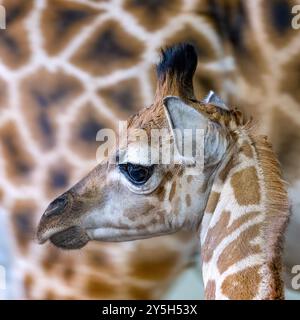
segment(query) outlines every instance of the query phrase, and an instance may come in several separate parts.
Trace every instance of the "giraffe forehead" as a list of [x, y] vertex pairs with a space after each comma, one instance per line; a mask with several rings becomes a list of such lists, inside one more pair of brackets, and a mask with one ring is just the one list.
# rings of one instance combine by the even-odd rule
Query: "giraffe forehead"
[[131, 141], [133, 142], [129, 142], [127, 148], [122, 150], [120, 153], [120, 157], [119, 159], [120, 163], [127, 163], [127, 162], [146, 165], [149, 164], [149, 146], [147, 142], [145, 141]]
[[159, 130], [161, 129], [154, 129], [149, 132], [145, 130], [141, 131], [138, 134], [137, 132], [130, 136], [127, 146], [122, 148], [119, 152], [119, 160], [124, 163], [127, 162], [135, 163], [144, 165], [157, 164], [162, 163], [166, 164], [170, 164], [175, 155], [172, 155], [173, 145], [173, 140], [167, 129]]

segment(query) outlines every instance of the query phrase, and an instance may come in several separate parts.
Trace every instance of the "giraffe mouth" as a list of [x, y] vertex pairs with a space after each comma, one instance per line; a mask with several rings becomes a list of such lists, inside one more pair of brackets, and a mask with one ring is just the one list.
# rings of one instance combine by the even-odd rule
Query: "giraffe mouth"
[[57, 247], [63, 249], [70, 250], [75, 249], [79, 249], [83, 247], [88, 243], [90, 239], [84, 229], [78, 226], [74, 226], [59, 232], [55, 234], [50, 237], [50, 242]]

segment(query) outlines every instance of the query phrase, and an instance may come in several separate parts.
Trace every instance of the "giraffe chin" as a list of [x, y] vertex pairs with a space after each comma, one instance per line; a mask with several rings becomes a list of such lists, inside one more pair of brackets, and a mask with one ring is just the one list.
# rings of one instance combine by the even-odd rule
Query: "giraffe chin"
[[50, 239], [51, 243], [57, 247], [66, 250], [79, 249], [83, 247], [88, 243], [90, 239], [84, 229], [78, 226], [74, 226], [67, 229], [57, 233], [51, 236]]

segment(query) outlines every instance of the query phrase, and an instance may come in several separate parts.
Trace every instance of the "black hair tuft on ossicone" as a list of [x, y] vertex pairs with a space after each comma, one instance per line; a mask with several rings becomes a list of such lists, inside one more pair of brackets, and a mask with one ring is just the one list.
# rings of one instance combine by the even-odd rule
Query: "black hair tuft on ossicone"
[[197, 65], [197, 54], [195, 49], [193, 45], [186, 43], [182, 43], [169, 47], [162, 51], [160, 63], [157, 66], [157, 75], [159, 80], [164, 80], [167, 74], [183, 80], [184, 82], [188, 82], [192, 81], [193, 76], [195, 72]]

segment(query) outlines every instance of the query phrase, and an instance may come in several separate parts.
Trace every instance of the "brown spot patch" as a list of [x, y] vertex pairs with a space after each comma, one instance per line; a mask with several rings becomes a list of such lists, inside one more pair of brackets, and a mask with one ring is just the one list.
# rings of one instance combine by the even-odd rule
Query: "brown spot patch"
[[[164, 210], [157, 210], [159, 211], [155, 212], [153, 218], [151, 219], [150, 224], [157, 225], [164, 225], [165, 223], [166, 211]], [[144, 228], [143, 224], [141, 227], [142, 228]]]
[[8, 89], [7, 88], [7, 83], [0, 79], [0, 109], [5, 108], [9, 107], [8, 106], [7, 93]]
[[272, 45], [275, 45], [277, 47], [282, 47], [287, 46], [291, 42], [293, 37], [298, 37], [297, 31], [291, 27], [291, 23], [293, 19], [292, 8], [296, 3], [296, 1], [284, 0], [275, 0], [271, 1], [262, 2], [262, 13], [265, 18], [261, 20], [264, 22], [264, 28], [266, 31], [268, 36], [272, 42]]
[[187, 183], [191, 183], [193, 179], [193, 176], [191, 175], [190, 174], [187, 178]]
[[205, 211], [207, 213], [212, 213], [214, 212], [220, 197], [220, 193], [214, 191], [210, 194]]
[[56, 300], [54, 299], [58, 297], [57, 296], [56, 293], [52, 290], [47, 290], [44, 297], [44, 300]]
[[106, 141], [96, 141], [97, 133], [99, 130], [105, 128], [112, 129], [114, 128], [114, 124], [102, 114], [101, 114], [97, 108], [90, 104], [87, 104], [82, 107], [76, 116], [73, 123], [71, 124], [72, 128], [69, 143], [71, 148], [84, 159], [88, 159], [93, 160], [96, 158], [96, 154], [98, 147]]
[[233, 221], [232, 225], [229, 225], [231, 214], [229, 211], [223, 211], [218, 221], [215, 226], [209, 229], [204, 243], [202, 247], [202, 258], [204, 262], [208, 262], [212, 257], [215, 249], [221, 242], [225, 237], [229, 235], [242, 225], [257, 216], [260, 212], [250, 212], [240, 217]]
[[[153, 255], [153, 247], [143, 247], [143, 256], [137, 256], [133, 255], [130, 260], [131, 262], [130, 269], [130, 273], [134, 278], [152, 281], [164, 280], [169, 277], [171, 273], [177, 265], [180, 258], [179, 253], [169, 250], [165, 250], [162, 252], [157, 252], [156, 255]], [[138, 255], [139, 250], [137, 250], [135, 255]]]
[[107, 299], [114, 296], [119, 290], [118, 285], [110, 283], [107, 279], [102, 279], [94, 277], [89, 277], [91, 278], [86, 279], [85, 286], [85, 293], [92, 299], [102, 298], [104, 297]]
[[148, 300], [153, 299], [153, 297], [152, 288], [147, 288], [139, 286], [134, 286], [134, 285], [129, 287], [129, 294], [132, 300], [133, 299], [144, 300]]
[[138, 210], [126, 209], [124, 213], [124, 217], [125, 215], [129, 220], [134, 221], [141, 215], [145, 216], [152, 215], [154, 211], [155, 207], [154, 205], [150, 204], [146, 204], [144, 205], [140, 205]]
[[65, 265], [63, 268], [62, 272], [62, 276], [64, 280], [68, 282], [69, 281], [71, 281], [75, 274], [75, 271], [72, 265]]
[[206, 1], [209, 7], [203, 10], [210, 12], [210, 20], [213, 24], [215, 31], [223, 42], [223, 47], [231, 53], [237, 66], [235, 74], [237, 74], [247, 81], [251, 82], [252, 85], [259, 86], [262, 79], [261, 75], [268, 71], [265, 63], [265, 59], [262, 57], [261, 50], [263, 43], [259, 43], [256, 34], [253, 30], [249, 17], [254, 13], [249, 12], [249, 8], [244, 1], [223, 1], [217, 3], [213, 1]]
[[216, 288], [216, 284], [214, 280], [209, 280], [207, 283], [206, 287], [205, 288], [205, 299], [208, 300], [215, 300], [216, 296], [215, 298]]
[[25, 296], [27, 299], [31, 299], [32, 298], [31, 291], [34, 285], [35, 280], [32, 274], [26, 273], [28, 274], [25, 274], [23, 281]]
[[167, 0], [146, 0], [142, 1], [136, 0], [126, 0], [124, 4], [124, 9], [132, 14], [137, 18], [138, 22], [149, 30], [152, 31], [156, 30], [166, 24], [169, 19], [182, 12], [182, 0], [175, 0], [171, 1]]
[[50, 167], [48, 171], [48, 174], [46, 182], [46, 191], [47, 197], [51, 199], [55, 197], [59, 194], [63, 193], [67, 188], [70, 184], [70, 180], [72, 176], [73, 170], [73, 169], [69, 163], [68, 163], [63, 159], [58, 159], [55, 164]]
[[261, 252], [261, 247], [257, 244], [253, 244], [251, 243], [255, 238], [259, 236], [261, 224], [255, 224], [244, 231], [232, 242], [225, 248], [219, 257], [217, 264], [218, 268], [221, 273], [225, 272], [229, 267], [241, 260], [251, 255]]
[[129, 220], [133, 222], [136, 221], [137, 217], [138, 217], [138, 213], [130, 209], [124, 209], [124, 216], [128, 218]]
[[111, 267], [109, 268], [112, 269], [112, 262], [109, 256], [104, 252], [103, 252], [97, 248], [94, 249], [96, 250], [90, 251], [88, 252], [86, 261], [88, 265], [92, 265], [91, 266], [99, 269], [107, 267]]
[[23, 184], [28, 183], [34, 168], [34, 162], [31, 156], [23, 146], [23, 140], [16, 125], [12, 122], [9, 122], [0, 128], [0, 139], [2, 146], [3, 156], [5, 164], [5, 171], [10, 181], [16, 184]]
[[164, 186], [162, 185], [159, 187], [158, 187], [155, 193], [155, 194], [158, 198], [159, 201], [163, 201], [165, 197], [166, 190]]
[[102, 25], [99, 29], [96, 30], [92, 36], [88, 39], [71, 59], [72, 63], [85, 70], [90, 74], [97, 76], [107, 75], [115, 71], [133, 66], [139, 63], [143, 49], [143, 44], [131, 35], [125, 32], [123, 28], [119, 25], [117, 21], [110, 20]]
[[82, 91], [82, 87], [80, 83], [77, 79], [62, 72], [62, 71], [51, 73], [43, 69], [41, 69], [23, 81], [21, 85], [21, 97], [23, 113], [26, 117], [26, 121], [29, 125], [33, 136], [35, 140], [43, 150], [54, 147], [58, 138], [58, 125], [57, 120], [67, 109], [70, 103], [74, 101]]
[[191, 197], [188, 193], [185, 198], [186, 203], [187, 207], [190, 207], [191, 205]]
[[223, 294], [232, 300], [250, 300], [254, 298], [258, 292], [259, 286], [261, 279], [259, 272], [260, 266], [255, 266], [253, 267], [249, 267], [244, 270], [232, 275], [226, 277], [221, 287]]
[[[171, 171], [167, 171], [165, 174], [164, 179], [163, 178], [164, 182], [172, 181], [171, 180], [173, 179], [174, 175], [175, 174]], [[176, 167], [175, 171], [177, 169]]]
[[[281, 92], [284, 92], [285, 94], [289, 94], [292, 98], [296, 100], [297, 103], [300, 103], [299, 80], [300, 82], [300, 54], [297, 54], [293, 59], [289, 59], [288, 62], [281, 68], [284, 70], [281, 82], [280, 81], [280, 86]], [[277, 122], [277, 127], [282, 127], [282, 125], [279, 126]], [[289, 128], [285, 126], [284, 126], [284, 128]], [[290, 120], [292, 119], [291, 117]]]
[[[202, 185], [198, 188], [197, 193], [199, 195], [200, 195], [204, 193], [205, 191], [203, 187], [203, 185]], [[206, 185], [205, 182], [204, 185]]]
[[247, 157], [251, 159], [252, 157], [253, 159], [253, 153], [251, 145], [247, 142], [244, 142], [241, 147], [240, 149], [240, 153], [241, 151], [243, 155], [244, 154]]
[[29, 248], [30, 244], [34, 242], [35, 228], [34, 216], [36, 212], [36, 205], [33, 201], [27, 200], [18, 200], [12, 209], [12, 220], [13, 228], [19, 248], [24, 254]]
[[54, 269], [55, 265], [59, 262], [60, 256], [59, 251], [56, 247], [52, 246], [49, 246], [43, 257], [41, 262], [42, 266], [43, 267], [45, 272], [50, 272]]
[[260, 186], [259, 186], [257, 173], [255, 167], [250, 167], [237, 172], [233, 175], [231, 179], [231, 185], [233, 189], [236, 200], [239, 205], [251, 205], [258, 204], [260, 200]]
[[102, 13], [100, 10], [95, 10], [83, 4], [75, 3], [62, 0], [52, 0], [48, 2], [47, 8], [43, 11], [43, 15], [41, 19], [43, 36], [45, 40], [45, 50], [51, 55], [56, 54], [66, 47], [71, 40], [77, 36], [84, 26], [89, 24], [98, 16]]
[[113, 85], [112, 87], [105, 88], [100, 90], [99, 94], [104, 100], [109, 108], [113, 110], [118, 118], [122, 119], [126, 119], [130, 115], [136, 113], [142, 106], [142, 100], [139, 81], [136, 79], [131, 79], [129, 80], [125, 80]]
[[171, 202], [173, 198], [176, 193], [176, 183], [175, 179], [172, 183], [169, 195], [169, 201]]
[[223, 182], [225, 182], [226, 179], [230, 171], [235, 165], [234, 157], [231, 157], [228, 161], [224, 167], [221, 171], [219, 175], [219, 179]]
[[31, 53], [29, 43], [28, 41], [29, 33], [25, 31], [24, 21], [28, 14], [31, 10], [33, 1], [31, 0], [24, 1], [22, 0], [6, 0], [1, 3], [5, 7], [6, 13], [6, 30], [0, 30], [0, 59], [4, 62], [2, 63], [10, 68], [16, 69], [22, 66], [28, 62]]
[[172, 205], [173, 209], [173, 212], [175, 216], [178, 216], [180, 213], [181, 203], [181, 199], [178, 195], [178, 197], [176, 197], [173, 201], [174, 204]]

